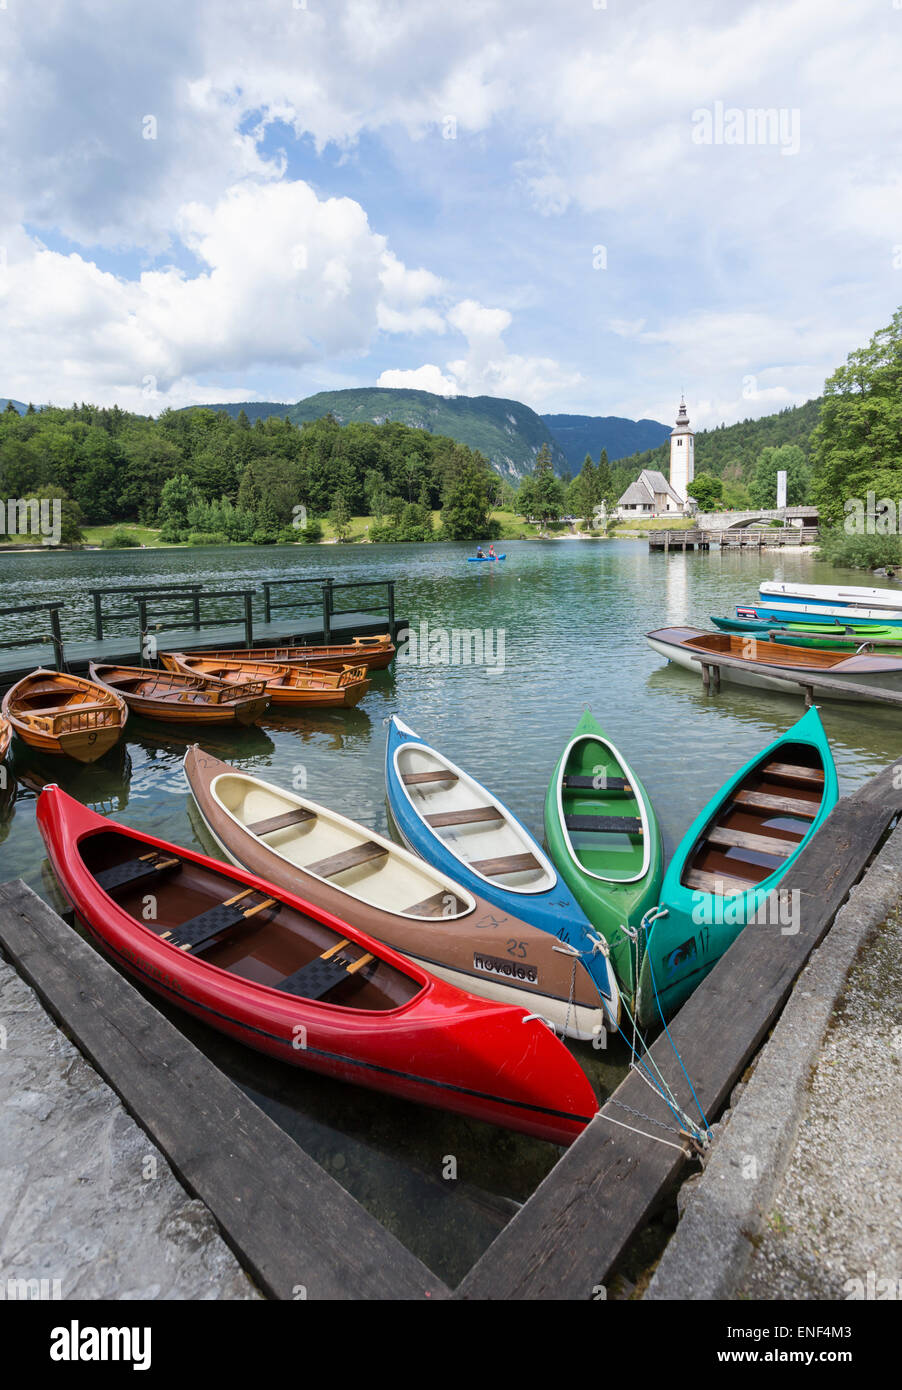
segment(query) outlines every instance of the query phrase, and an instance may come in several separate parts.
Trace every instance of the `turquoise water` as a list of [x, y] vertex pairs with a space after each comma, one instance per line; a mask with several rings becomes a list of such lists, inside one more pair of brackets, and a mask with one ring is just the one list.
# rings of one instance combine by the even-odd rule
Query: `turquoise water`
[[[91, 586], [195, 579], [233, 590], [273, 577], [331, 575], [337, 580], [397, 578], [397, 614], [418, 629], [488, 629], [493, 657], [503, 632], [503, 667], [402, 664], [375, 675], [360, 707], [335, 713], [267, 716], [259, 728], [207, 735], [205, 742], [220, 755], [279, 783], [306, 783], [307, 794], [383, 833], [387, 828], [383, 770], [385, 719], [393, 712], [486, 784], [541, 838], [543, 795], [559, 751], [587, 704], [646, 783], [658, 811], [668, 856], [696, 812], [734, 770], [803, 714], [802, 699], [726, 686], [718, 696], [704, 696], [700, 678], [668, 665], [647, 647], [642, 634], [655, 627], [689, 622], [700, 626], [754, 597], [761, 579], [864, 582], [865, 577], [821, 567], [809, 555], [773, 552], [649, 553], [645, 542], [507, 542], [505, 564], [467, 565], [464, 545], [197, 550], [0, 555], [4, 605], [66, 596], [63, 632], [90, 636], [92, 616], [82, 594]], [[553, 1147], [281, 1067], [180, 1018], [182, 1026], [325, 1166], [445, 1279], [460, 1277], [558, 1158]], [[22, 875], [35, 890], [57, 903], [34, 820], [35, 777], [52, 778], [97, 810], [182, 844], [204, 847], [192, 823], [181, 765], [185, 742], [177, 730], [133, 720], [119, 749], [89, 769], [38, 759], [18, 745], [13, 766], [20, 782], [0, 814], [0, 879]], [[897, 757], [902, 740], [902, 722], [894, 709], [826, 703], [822, 713], [845, 792]], [[600, 1088], [608, 1090], [624, 1072], [623, 1053], [577, 1051]], [[458, 1182], [441, 1177], [448, 1154], [458, 1158]]]

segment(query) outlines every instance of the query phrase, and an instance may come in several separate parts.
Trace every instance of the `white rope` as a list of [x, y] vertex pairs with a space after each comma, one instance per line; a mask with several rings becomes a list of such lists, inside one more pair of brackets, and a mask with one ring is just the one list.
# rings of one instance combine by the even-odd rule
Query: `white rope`
[[597, 1116], [641, 1136], [677, 1150], [685, 1155], [686, 1151], [685, 1146], [676, 1144], [671, 1141], [662, 1139], [655, 1135], [649, 1134], [623, 1122], [617, 1120], [601, 1111], [599, 1111]]

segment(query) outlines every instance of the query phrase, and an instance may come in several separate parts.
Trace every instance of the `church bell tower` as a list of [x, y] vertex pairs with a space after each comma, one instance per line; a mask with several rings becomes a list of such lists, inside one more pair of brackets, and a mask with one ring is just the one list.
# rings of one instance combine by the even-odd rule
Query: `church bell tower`
[[681, 397], [675, 428], [671, 431], [670, 444], [670, 484], [679, 497], [684, 506], [690, 493], [690, 486], [694, 477], [694, 433], [690, 427], [685, 399]]

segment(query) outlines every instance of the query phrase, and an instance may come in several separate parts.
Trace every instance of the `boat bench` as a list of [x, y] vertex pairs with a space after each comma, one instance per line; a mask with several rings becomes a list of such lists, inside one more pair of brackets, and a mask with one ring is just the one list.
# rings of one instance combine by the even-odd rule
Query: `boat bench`
[[415, 785], [444, 782], [456, 783], [459, 779], [457, 775], [447, 772], [432, 771], [402, 774], [401, 780], [406, 785]]
[[388, 848], [370, 840], [316, 862], [301, 866], [307, 872], [323, 878], [331, 878], [341, 873], [371, 861], [388, 855]]
[[259, 837], [303, 822], [307, 820], [315, 818], [315, 813], [305, 808], [295, 808], [290, 811], [256, 822], [246, 824], [244, 828], [251, 834]]
[[603, 833], [615, 833], [642, 834], [642, 822], [640, 817], [601, 816], [583, 815], [570, 815], [564, 817], [564, 823], [567, 830]]
[[626, 779], [615, 777], [610, 777], [600, 783], [597, 777], [577, 775], [568, 775], [563, 778], [563, 786], [567, 789], [574, 789], [591, 790], [604, 792], [617, 791], [632, 794], [632, 787]]
[[143, 880], [152, 878], [158, 874], [181, 865], [181, 861], [176, 858], [156, 859], [156, 852], [152, 855], [147, 855], [115, 865], [94, 875], [95, 880], [100, 888], [108, 894], [117, 888], [136, 884]]
[[280, 990], [308, 1000], [319, 1000], [339, 984], [366, 967], [376, 968], [378, 963], [372, 953], [366, 953], [352, 963], [339, 954], [350, 942], [345, 938], [312, 961], [301, 967], [274, 987]]
[[542, 866], [532, 853], [522, 853], [476, 861], [471, 861], [468, 867], [488, 878], [505, 876], [517, 873], [535, 870], [541, 870]]
[[249, 909], [241, 905], [247, 897], [261, 890], [249, 888], [226, 902], [215, 905], [197, 916], [162, 934], [162, 938], [180, 949], [194, 951], [207, 947], [223, 934], [247, 923], [260, 911], [276, 905], [276, 900], [267, 898]]
[[495, 807], [475, 807], [452, 811], [427, 814], [423, 818], [428, 825], [434, 828], [461, 825], [480, 822], [492, 822], [503, 821], [504, 817]]

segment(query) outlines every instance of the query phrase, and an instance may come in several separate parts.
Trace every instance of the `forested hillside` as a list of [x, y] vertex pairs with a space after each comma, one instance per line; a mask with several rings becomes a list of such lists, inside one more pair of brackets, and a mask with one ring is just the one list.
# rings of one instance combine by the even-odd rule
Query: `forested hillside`
[[0, 413], [0, 496], [62, 496], [70, 503], [70, 513], [88, 524], [133, 521], [164, 528], [164, 539], [181, 540], [191, 537], [265, 542], [298, 538], [299, 523], [328, 515], [337, 529], [354, 515], [369, 515], [395, 539], [426, 539], [432, 532], [431, 510], [441, 508], [445, 535], [488, 536], [488, 503], [500, 483], [482, 455], [446, 437], [394, 423], [341, 425], [329, 416], [303, 426], [276, 417], [251, 423], [243, 412], [237, 419], [205, 409], [164, 413], [157, 419], [84, 404], [67, 409], [50, 408], [22, 416], [12, 407]]
[[317, 393], [292, 405], [256, 403], [235, 404], [211, 407], [236, 417], [243, 409], [250, 419], [260, 418], [266, 412], [299, 424], [312, 422], [330, 413], [339, 423], [380, 424], [390, 421], [453, 439], [482, 454], [499, 474], [514, 482], [531, 471], [542, 447], [548, 445], [556, 472], [567, 471], [567, 457], [539, 415], [520, 402], [492, 397], [444, 397], [426, 391], [375, 387]]

